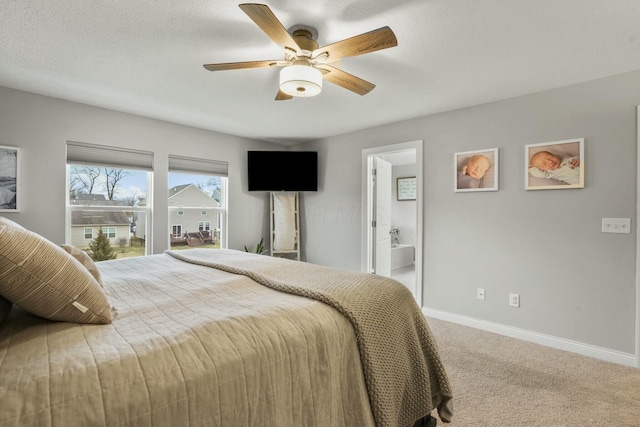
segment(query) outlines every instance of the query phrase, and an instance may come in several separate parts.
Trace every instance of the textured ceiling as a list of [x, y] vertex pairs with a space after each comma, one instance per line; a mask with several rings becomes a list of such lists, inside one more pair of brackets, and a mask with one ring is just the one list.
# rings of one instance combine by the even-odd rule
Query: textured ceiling
[[236, 2], [215, 0], [0, 0], [0, 85], [220, 132], [288, 144], [334, 135], [406, 119], [489, 102], [620, 73], [640, 69], [640, 0], [317, 0], [313, 1], [271, 0], [267, 4], [287, 29], [299, 23], [316, 27], [321, 46], [389, 25], [399, 39], [397, 47], [341, 60], [341, 69], [378, 85], [364, 97], [327, 82], [320, 96], [275, 102], [279, 68], [208, 72], [201, 66], [206, 63], [282, 59], [284, 50], [269, 39], [242, 11]]

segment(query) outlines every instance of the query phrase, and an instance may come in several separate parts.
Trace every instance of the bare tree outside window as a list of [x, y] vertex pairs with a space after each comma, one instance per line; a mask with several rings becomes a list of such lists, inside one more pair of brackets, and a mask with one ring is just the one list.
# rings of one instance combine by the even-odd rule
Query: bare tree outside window
[[118, 192], [118, 186], [121, 181], [125, 178], [130, 175], [130, 172], [126, 170], [117, 168], [104, 168], [106, 193], [108, 200], [115, 200], [114, 198]]
[[84, 166], [74, 168], [74, 172], [71, 179], [70, 186], [70, 190], [72, 194], [93, 194], [94, 191], [101, 175], [101, 169], [96, 167]]
[[219, 176], [213, 176], [204, 181], [195, 182], [194, 185], [199, 189], [205, 193], [210, 197], [220, 203], [220, 194], [222, 185], [221, 180]]

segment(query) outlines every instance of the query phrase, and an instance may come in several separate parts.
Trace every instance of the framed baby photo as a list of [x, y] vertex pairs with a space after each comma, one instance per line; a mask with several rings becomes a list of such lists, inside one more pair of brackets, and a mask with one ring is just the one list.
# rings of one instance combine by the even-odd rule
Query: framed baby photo
[[584, 138], [525, 145], [525, 190], [565, 189], [584, 188]]
[[454, 192], [460, 192], [493, 191], [498, 191], [498, 185], [499, 155], [498, 148], [487, 149], [454, 153]]
[[19, 212], [21, 200], [20, 191], [20, 165], [21, 155], [20, 148], [8, 146], [0, 146], [0, 212]]

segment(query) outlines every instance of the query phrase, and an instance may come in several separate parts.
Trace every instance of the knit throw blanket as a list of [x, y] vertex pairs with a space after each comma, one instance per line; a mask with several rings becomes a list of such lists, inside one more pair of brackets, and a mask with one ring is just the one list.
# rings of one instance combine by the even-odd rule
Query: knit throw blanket
[[371, 274], [344, 271], [307, 263], [231, 250], [192, 249], [187, 251], [165, 251], [170, 255], [183, 261], [246, 276], [263, 285], [273, 289], [317, 300], [333, 307], [350, 320], [354, 328], [373, 415], [377, 426], [412, 426], [414, 422], [428, 415], [436, 408], [442, 421], [450, 422], [452, 414], [452, 396], [450, 384], [439, 355], [437, 346], [425, 319], [413, 296], [405, 286], [393, 279]]

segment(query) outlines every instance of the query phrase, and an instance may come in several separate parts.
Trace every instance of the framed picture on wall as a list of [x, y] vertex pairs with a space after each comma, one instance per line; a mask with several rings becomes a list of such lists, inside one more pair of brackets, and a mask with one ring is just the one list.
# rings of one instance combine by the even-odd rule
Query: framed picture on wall
[[454, 153], [454, 192], [498, 191], [498, 181], [499, 157], [498, 148], [487, 149]]
[[526, 145], [525, 150], [525, 190], [561, 189], [584, 188], [584, 137], [574, 139]]
[[20, 156], [21, 158], [20, 148], [8, 146], [0, 146], [0, 212], [19, 212], [21, 200], [20, 191]]
[[401, 177], [397, 178], [397, 189], [396, 187], [397, 195], [397, 200], [399, 201], [416, 200], [416, 177], [415, 176], [411, 177]]

